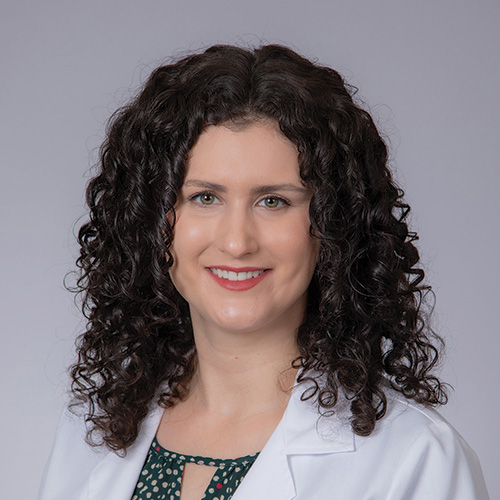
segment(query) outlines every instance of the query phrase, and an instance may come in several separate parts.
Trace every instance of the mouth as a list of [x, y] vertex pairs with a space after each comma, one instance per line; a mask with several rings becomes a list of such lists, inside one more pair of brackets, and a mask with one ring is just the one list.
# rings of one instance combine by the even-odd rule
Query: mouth
[[235, 271], [224, 269], [212, 267], [208, 269], [215, 275], [222, 279], [235, 282], [236, 281], [243, 281], [256, 278], [263, 274], [265, 271], [265, 269], [246, 271]]
[[241, 292], [249, 290], [259, 284], [271, 271], [270, 269], [256, 268], [239, 268], [239, 269], [223, 267], [208, 267], [207, 270], [216, 283], [225, 289], [236, 292]]

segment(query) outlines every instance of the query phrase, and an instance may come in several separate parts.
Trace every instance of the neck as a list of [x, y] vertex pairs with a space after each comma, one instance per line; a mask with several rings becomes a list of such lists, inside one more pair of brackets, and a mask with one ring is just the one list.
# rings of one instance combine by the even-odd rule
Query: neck
[[207, 327], [201, 329], [193, 323], [193, 328], [197, 350], [198, 365], [197, 372], [193, 380], [188, 398], [192, 404], [206, 412], [224, 417], [243, 418], [262, 413], [282, 413], [286, 407], [295, 378], [297, 370], [291, 367], [291, 363], [299, 354], [296, 341], [296, 328], [291, 331], [285, 327], [273, 328], [273, 331], [228, 332]]

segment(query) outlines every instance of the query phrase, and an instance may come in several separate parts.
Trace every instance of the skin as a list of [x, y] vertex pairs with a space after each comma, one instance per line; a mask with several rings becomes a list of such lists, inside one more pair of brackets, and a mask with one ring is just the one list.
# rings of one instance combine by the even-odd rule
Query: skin
[[[317, 261], [318, 243], [310, 236], [308, 211], [311, 193], [300, 180], [297, 148], [280, 133], [277, 123], [261, 120], [242, 127], [210, 126], [202, 133], [189, 155], [186, 177], [177, 203], [172, 252], [175, 260], [170, 272], [173, 283], [189, 304], [198, 356], [198, 369], [186, 399], [165, 412], [158, 431], [158, 440], [165, 448], [187, 454], [227, 458], [243, 456], [261, 451], [284, 413], [296, 373], [289, 364], [298, 354], [296, 335], [304, 316], [308, 288]], [[210, 467], [188, 464], [183, 475], [181, 498], [193, 500], [201, 497], [213, 473]], [[260, 275], [254, 281], [232, 282], [214, 276], [213, 268], [222, 268], [226, 271], [250, 270]]]

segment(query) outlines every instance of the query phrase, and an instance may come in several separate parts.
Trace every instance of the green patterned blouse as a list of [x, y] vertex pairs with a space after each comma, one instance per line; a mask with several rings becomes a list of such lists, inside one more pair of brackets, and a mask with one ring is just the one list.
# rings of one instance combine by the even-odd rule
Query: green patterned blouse
[[176, 500], [180, 499], [181, 484], [184, 467], [186, 463], [194, 463], [202, 465], [212, 466], [217, 468], [201, 500], [230, 500], [238, 486], [245, 476], [257, 457], [258, 453], [234, 459], [215, 459], [197, 456], [183, 455], [169, 451], [160, 446], [155, 438], [152, 443], [133, 495], [132, 500]]

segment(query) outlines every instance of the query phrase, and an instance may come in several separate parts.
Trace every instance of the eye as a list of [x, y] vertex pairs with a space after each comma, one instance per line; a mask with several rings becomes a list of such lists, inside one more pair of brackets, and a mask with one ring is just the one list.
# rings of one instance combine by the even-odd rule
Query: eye
[[202, 205], [211, 205], [219, 201], [217, 197], [210, 193], [201, 193], [195, 195], [191, 197], [191, 200]]
[[267, 208], [279, 208], [285, 205], [286, 205], [290, 204], [284, 199], [276, 196], [268, 196], [260, 201], [257, 205], [264, 206]]

